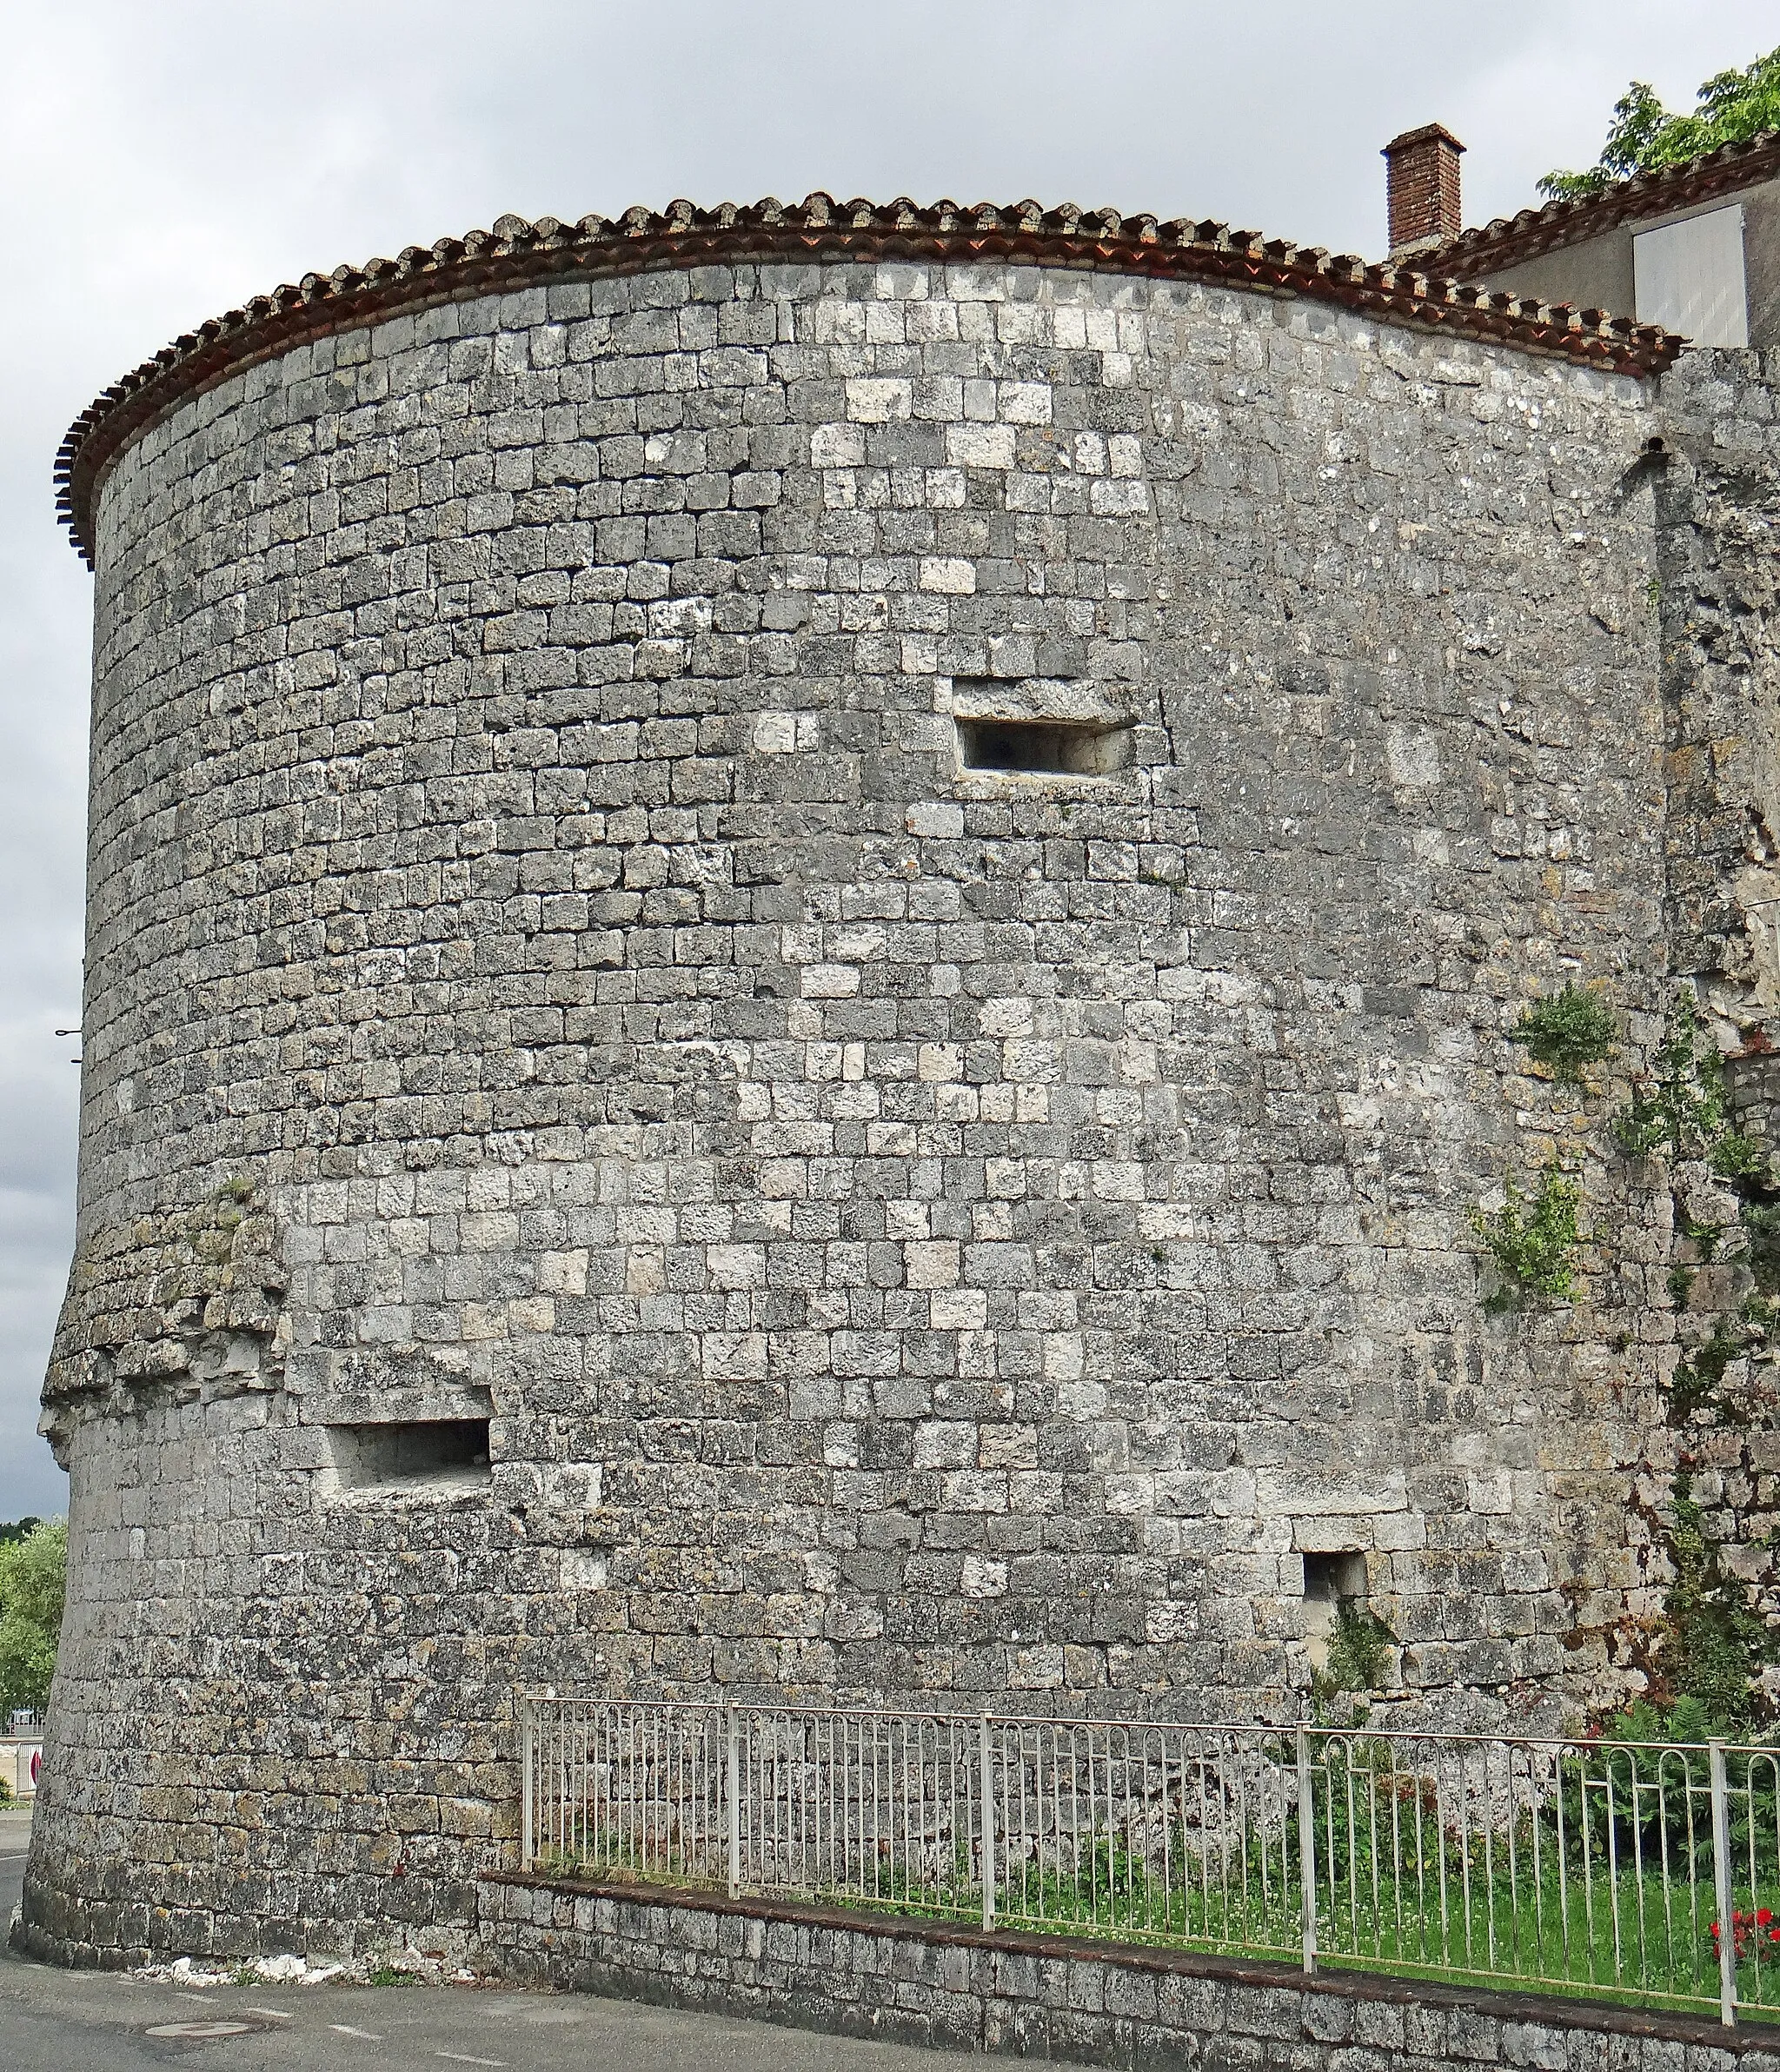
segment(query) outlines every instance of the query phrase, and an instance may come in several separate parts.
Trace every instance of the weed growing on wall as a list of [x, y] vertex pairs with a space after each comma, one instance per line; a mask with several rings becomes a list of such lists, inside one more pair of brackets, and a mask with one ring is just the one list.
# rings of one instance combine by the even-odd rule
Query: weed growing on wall
[[1780, 1292], [1780, 1205], [1753, 1197], [1753, 1190], [1745, 1188], [1739, 1218], [1749, 1243], [1744, 1262], [1759, 1292], [1744, 1305], [1748, 1319], [1770, 1330], [1780, 1318], [1780, 1309], [1770, 1298]]
[[1702, 1344], [1678, 1361], [1669, 1385], [1671, 1425], [1684, 1425], [1696, 1412], [1705, 1410], [1724, 1411], [1720, 1392], [1725, 1371], [1731, 1362], [1749, 1349], [1745, 1342], [1719, 1324]]
[[1368, 1605], [1350, 1597], [1337, 1600], [1334, 1624], [1324, 1667], [1313, 1670], [1312, 1680], [1312, 1716], [1318, 1724], [1341, 1730], [1361, 1726], [1370, 1713], [1369, 1696], [1385, 1687], [1391, 1649], [1398, 1644], [1398, 1637], [1387, 1624]]
[[1703, 1159], [1723, 1177], [1734, 1179], [1755, 1175], [1763, 1164], [1758, 1146], [1735, 1127], [1730, 1114], [1722, 1061], [1715, 1044], [1701, 1026], [1692, 989], [1684, 985], [1677, 989], [1674, 1005], [1649, 1076], [1635, 1086], [1629, 1106], [1614, 1119], [1614, 1136], [1629, 1156], [1645, 1157], [1664, 1152], [1672, 1160]]
[[[1678, 985], [1650, 1073], [1635, 1085], [1630, 1104], [1614, 1118], [1614, 1134], [1627, 1155], [1710, 1167], [1734, 1212], [1727, 1220], [1701, 1220], [1696, 1193], [1671, 1179], [1675, 1231], [1704, 1263], [1735, 1263], [1754, 1285], [1733, 1310], [1717, 1295], [1710, 1318], [1683, 1317], [1680, 1348], [1665, 1389], [1664, 1423], [1675, 1432], [1748, 1425], [1750, 1387], [1730, 1385], [1733, 1365], [1747, 1378], [1750, 1364], [1770, 1358], [1780, 1312], [1780, 1209], [1763, 1147], [1736, 1126], [1718, 1047], [1703, 1026], [1692, 987]], [[1664, 1730], [1689, 1706], [1717, 1733], [1746, 1734], [1760, 1704], [1756, 1680], [1774, 1649], [1765, 1622], [1751, 1609], [1746, 1587], [1724, 1564], [1684, 1456], [1674, 1478], [1661, 1540], [1676, 1573], [1664, 1605], [1656, 1695], [1676, 1708]], [[1677, 1312], [1687, 1312], [1697, 1276], [1694, 1267], [1678, 1261], [1668, 1270], [1668, 1292]]]
[[[1732, 1368], [1770, 1359], [1780, 1332], [1780, 1203], [1763, 1146], [1737, 1127], [1718, 1047], [1702, 1023], [1691, 986], [1678, 985], [1649, 1071], [1635, 1081], [1630, 1102], [1612, 1119], [1613, 1134], [1627, 1156], [1661, 1160], [1670, 1169], [1675, 1232], [1705, 1265], [1735, 1262], [1754, 1285], [1734, 1310], [1723, 1305], [1721, 1271], [1707, 1318], [1688, 1314], [1699, 1271], [1684, 1259], [1672, 1262], [1665, 1277], [1681, 1342], [1665, 1389], [1664, 1424], [1677, 1435], [1705, 1424], [1721, 1430], [1750, 1422], [1745, 1388], [1730, 1386]], [[1675, 1572], [1661, 1616], [1654, 1696], [1730, 1734], [1747, 1732], [1760, 1705], [1758, 1674], [1774, 1654], [1773, 1640], [1740, 1580], [1726, 1569], [1693, 1488], [1684, 1452], [1659, 1535]], [[1471, 1219], [1497, 1270], [1499, 1284], [1484, 1305], [1496, 1312], [1574, 1293], [1582, 1186], [1553, 1160], [1530, 1196], [1509, 1173], [1500, 1210], [1475, 1209]], [[1568, 982], [1560, 992], [1524, 1009], [1510, 1034], [1556, 1080], [1588, 1089], [1587, 1068], [1611, 1055], [1617, 1027], [1611, 1009], [1596, 987]], [[1368, 1650], [1378, 1639], [1350, 1624], [1338, 1629], [1322, 1695], [1370, 1688]], [[1672, 1172], [1684, 1165], [1710, 1169], [1722, 1185], [1704, 1188]], [[1703, 1195], [1731, 1207], [1728, 1218], [1701, 1208]]]
[[1524, 1194], [1511, 1172], [1505, 1178], [1504, 1206], [1495, 1212], [1480, 1206], [1471, 1212], [1472, 1225], [1487, 1247], [1502, 1284], [1486, 1300], [1484, 1308], [1497, 1312], [1522, 1306], [1531, 1300], [1566, 1298], [1574, 1292], [1576, 1261], [1579, 1247], [1578, 1213], [1584, 1197], [1581, 1184], [1554, 1164], [1544, 1168], [1531, 1199]]
[[1567, 981], [1560, 992], [1524, 1008], [1511, 1033], [1511, 1039], [1526, 1049], [1533, 1061], [1547, 1066], [1558, 1082], [1583, 1086], [1587, 1066], [1604, 1060], [1612, 1050], [1617, 1026], [1611, 1009], [1597, 989]]
[[1695, 1700], [1720, 1730], [1735, 1736], [1748, 1731], [1755, 1703], [1751, 1684], [1771, 1650], [1765, 1623], [1749, 1609], [1742, 1585], [1724, 1572], [1718, 1547], [1707, 1532], [1700, 1504], [1693, 1499], [1691, 1479], [1684, 1472], [1677, 1478], [1670, 1549], [1677, 1573], [1665, 1605], [1672, 1641], [1664, 1654], [1664, 1670], [1676, 1696]]
[[1363, 1694], [1378, 1690], [1384, 1684], [1390, 1650], [1397, 1637], [1382, 1618], [1367, 1605], [1345, 1598], [1338, 1602], [1334, 1630], [1330, 1641], [1325, 1676], [1332, 1690]]
[[[1669, 1423], [1678, 1428], [1698, 1412], [1710, 1411], [1722, 1423], [1731, 1415], [1720, 1393], [1725, 1372], [1734, 1359], [1762, 1353], [1772, 1346], [1780, 1315], [1780, 1214], [1762, 1146], [1736, 1127], [1730, 1106], [1722, 1058], [1700, 1022], [1693, 992], [1679, 986], [1650, 1073], [1635, 1086], [1631, 1103], [1614, 1118], [1615, 1136], [1628, 1155], [1705, 1163], [1724, 1183], [1735, 1219], [1720, 1223], [1694, 1220], [1680, 1198], [1675, 1203], [1675, 1228], [1708, 1264], [1724, 1253], [1727, 1237], [1741, 1235], [1737, 1257], [1754, 1287], [1736, 1314], [1715, 1319], [1706, 1338], [1683, 1354], [1670, 1383]], [[1697, 1276], [1693, 1266], [1677, 1261], [1668, 1269], [1667, 1288], [1677, 1312], [1687, 1310]]]

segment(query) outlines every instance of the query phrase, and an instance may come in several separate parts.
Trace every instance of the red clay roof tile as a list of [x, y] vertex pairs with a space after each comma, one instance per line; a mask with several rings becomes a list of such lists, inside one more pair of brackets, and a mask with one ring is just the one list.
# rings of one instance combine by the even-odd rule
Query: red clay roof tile
[[660, 214], [635, 206], [614, 221], [591, 215], [573, 224], [505, 216], [482, 230], [282, 286], [184, 335], [103, 393], [70, 428], [56, 460], [58, 512], [90, 566], [93, 498], [108, 467], [130, 439], [186, 397], [305, 342], [408, 311], [559, 277], [734, 261], [1012, 262], [1204, 281], [1266, 293], [1308, 296], [1372, 316], [1564, 357], [1607, 370], [1648, 375], [1670, 364], [1683, 342], [1657, 327], [1476, 289], [1429, 273], [1423, 254], [1414, 269], [1399, 269], [1221, 225], [1021, 203], [1011, 206], [845, 203], [817, 192], [800, 203], [723, 204], [707, 211], [679, 200]]
[[1474, 279], [1600, 235], [1623, 222], [1679, 209], [1780, 176], [1780, 131], [1766, 131], [1744, 143], [1731, 143], [1700, 157], [1616, 183], [1598, 195], [1571, 200], [1558, 200], [1471, 229], [1417, 255], [1420, 262], [1458, 280]]

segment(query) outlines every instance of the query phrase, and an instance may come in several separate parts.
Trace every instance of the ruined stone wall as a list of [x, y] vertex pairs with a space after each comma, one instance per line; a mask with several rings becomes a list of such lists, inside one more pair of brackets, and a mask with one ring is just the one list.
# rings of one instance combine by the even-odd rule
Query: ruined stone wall
[[[470, 1877], [510, 1830], [515, 1689], [709, 1690], [1221, 1714], [1295, 1708], [1308, 1682], [1304, 1554], [1356, 1553], [1395, 1639], [1387, 1677], [1422, 1713], [1546, 1717], [1602, 1684], [1614, 1625], [1648, 1581], [1626, 1496], [1650, 1418], [1657, 1352], [1623, 1324], [1627, 1258], [1659, 1272], [1668, 1227], [1602, 1143], [1597, 1109], [1536, 1075], [1504, 1035], [1524, 1002], [1573, 974], [1605, 980], [1645, 1041], [1663, 968], [1662, 759], [1646, 388], [1558, 361], [1373, 325], [1310, 302], [1069, 270], [827, 266], [673, 269], [455, 303], [299, 348], [189, 400], [124, 451], [101, 495], [80, 1248], [46, 1401], [72, 1479], [73, 1594], [26, 1905], [40, 1941], [86, 1956], [467, 1926]], [[1470, 1210], [1563, 1146], [1617, 1247], [1574, 1309], [1487, 1318]], [[957, 719], [1087, 722], [1112, 767], [1047, 776], [962, 768]], [[357, 1476], [368, 1428], [486, 1416], [491, 1458], [427, 1478]]]

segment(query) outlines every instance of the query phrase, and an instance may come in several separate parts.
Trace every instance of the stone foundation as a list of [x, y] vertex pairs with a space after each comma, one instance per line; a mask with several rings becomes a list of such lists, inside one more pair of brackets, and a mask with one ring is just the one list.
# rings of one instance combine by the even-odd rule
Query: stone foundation
[[582, 1990], [907, 2043], [1136, 2069], [1197, 2067], [1277, 2072], [1462, 2072], [1483, 2064], [1589, 2072], [1780, 2072], [1780, 2029], [1728, 2030], [1714, 2022], [1527, 1996], [1498, 1995], [1339, 1971], [1305, 1978], [1289, 1967], [1106, 1945], [690, 1893], [668, 1900], [634, 1888], [496, 1877], [480, 1886], [483, 1962], [511, 1982]]

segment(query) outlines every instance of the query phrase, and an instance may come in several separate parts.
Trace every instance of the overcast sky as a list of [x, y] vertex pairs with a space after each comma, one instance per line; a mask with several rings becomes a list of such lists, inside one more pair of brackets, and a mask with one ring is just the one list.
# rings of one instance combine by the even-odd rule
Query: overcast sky
[[183, 329], [284, 281], [489, 223], [501, 214], [616, 215], [632, 203], [798, 198], [817, 187], [847, 197], [1060, 202], [1203, 217], [1375, 257], [1385, 247], [1381, 145], [1400, 129], [1438, 119], [1464, 139], [1467, 222], [1526, 206], [1548, 169], [1593, 162], [1614, 101], [1635, 76], [1683, 108], [1708, 73], [1747, 63], [1780, 37], [1772, 0], [908, 0], [876, 6], [783, 0], [38, 0], [0, 5], [0, 206], [10, 270], [0, 303], [0, 1518], [65, 1507], [65, 1484], [35, 1432], [36, 1398], [71, 1246], [77, 1043], [51, 1032], [78, 1019], [90, 579], [53, 524], [50, 461], [66, 424], [95, 393]]

